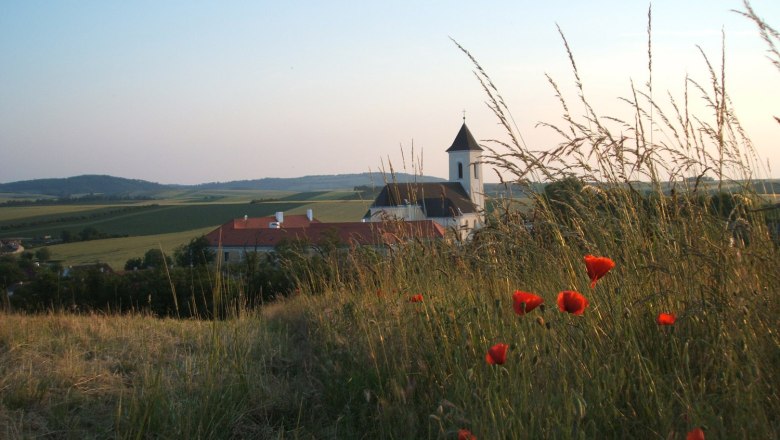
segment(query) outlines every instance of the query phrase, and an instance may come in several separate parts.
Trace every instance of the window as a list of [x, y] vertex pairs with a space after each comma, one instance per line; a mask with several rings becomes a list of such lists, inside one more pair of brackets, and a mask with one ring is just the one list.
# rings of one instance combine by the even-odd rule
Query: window
[[229, 261], [230, 257], [230, 253], [228, 252], [224, 252], [224, 261]]
[[458, 179], [462, 179], [463, 177], [463, 164], [460, 162], [458, 162]]
[[477, 163], [474, 163], [474, 168], [473, 175], [475, 179], [479, 179], [478, 172]]

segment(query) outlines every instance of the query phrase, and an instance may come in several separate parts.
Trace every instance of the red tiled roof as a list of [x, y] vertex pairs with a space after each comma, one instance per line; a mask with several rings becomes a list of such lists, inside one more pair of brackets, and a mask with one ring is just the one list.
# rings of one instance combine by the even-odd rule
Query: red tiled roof
[[[264, 217], [255, 217], [246, 219], [242, 218], [232, 220], [232, 229], [265, 229], [269, 228], [269, 224], [277, 221], [275, 216], [268, 216]], [[315, 219], [309, 221], [307, 215], [284, 215], [282, 226], [286, 228], [295, 228], [306, 227], [312, 223], [319, 223], [319, 220]]]
[[[286, 240], [305, 240], [316, 245], [327, 240], [336, 239], [340, 244], [373, 245], [392, 244], [407, 241], [414, 238], [425, 239], [443, 238], [446, 230], [439, 224], [431, 220], [381, 223], [377, 222], [355, 222], [323, 223], [316, 221], [309, 223], [307, 227], [290, 227], [286, 216], [281, 228], [268, 228], [268, 223], [260, 220], [274, 219], [271, 216], [257, 219], [248, 219], [243, 227], [236, 228], [236, 222], [245, 222], [241, 219], [230, 221], [206, 235], [211, 246], [244, 247], [250, 249], [254, 247], [273, 247]], [[262, 227], [249, 228], [253, 220], [258, 220], [257, 225]]]

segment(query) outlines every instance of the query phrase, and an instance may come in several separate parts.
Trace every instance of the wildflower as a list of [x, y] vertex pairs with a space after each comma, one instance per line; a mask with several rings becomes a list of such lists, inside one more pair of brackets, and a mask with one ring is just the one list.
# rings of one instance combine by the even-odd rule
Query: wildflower
[[696, 427], [696, 428], [687, 433], [686, 440], [705, 440], [705, 437], [704, 432], [700, 427]]
[[409, 299], [409, 302], [415, 303], [424, 301], [423, 300], [423, 298], [422, 294], [414, 294], [416, 295], [412, 295]]
[[514, 292], [513, 297], [513, 307], [516, 314], [521, 315], [531, 311], [543, 303], [543, 299], [539, 296], [532, 293], [520, 291], [519, 290]]
[[571, 313], [575, 315], [582, 315], [589, 304], [589, 301], [581, 294], [575, 291], [563, 291], [558, 294], [557, 303], [560, 310], [562, 311]]
[[458, 431], [458, 435], [457, 439], [460, 440], [477, 440], [477, 438], [472, 432], [467, 429], [459, 429]]
[[500, 365], [504, 364], [506, 360], [506, 354], [509, 347], [507, 344], [499, 343], [492, 346], [488, 351], [485, 358], [487, 363], [491, 365], [497, 364]]
[[596, 257], [592, 255], [586, 255], [584, 258], [588, 275], [591, 280], [590, 288], [594, 288], [597, 281], [608, 273], [615, 265], [614, 261], [606, 257]]
[[658, 325], [672, 325], [674, 324], [676, 320], [676, 316], [673, 314], [663, 313], [659, 313], [658, 317], [657, 317], [656, 321]]

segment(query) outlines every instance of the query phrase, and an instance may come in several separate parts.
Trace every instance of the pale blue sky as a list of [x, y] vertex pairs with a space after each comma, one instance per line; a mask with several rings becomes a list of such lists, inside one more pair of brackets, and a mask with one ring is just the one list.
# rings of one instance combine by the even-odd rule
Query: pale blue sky
[[[0, 0], [0, 182], [84, 174], [106, 174], [169, 183], [187, 183], [375, 171], [388, 156], [400, 169], [400, 149], [423, 151], [423, 173], [446, 177], [446, 150], [460, 127], [462, 109], [467, 109], [467, 123], [477, 139], [503, 138], [467, 59], [448, 38], [455, 38], [475, 55], [503, 93], [527, 142], [539, 149], [554, 147], [559, 139], [548, 130], [534, 127], [537, 121], [556, 121], [560, 111], [543, 74], [548, 72], [570, 91], [571, 71], [555, 24], [559, 23], [572, 47], [588, 93], [601, 114], [620, 114], [617, 96], [628, 96], [630, 81], [645, 83], [647, 2], [599, 1], [387, 2], [337, 1], [324, 2], [84, 1]], [[719, 60], [721, 28], [726, 32], [728, 86], [739, 116], [775, 176], [780, 176], [780, 126], [770, 116], [780, 114], [780, 73], [767, 62], [764, 46], [752, 24], [729, 10], [742, 8], [741, 2], [721, 0], [663, 1], [653, 3], [655, 90], [680, 95], [686, 72], [706, 84], [707, 76], [695, 45], [700, 44], [714, 60]], [[751, 5], [771, 24], [780, 28], [780, 1], [754, 0]]]

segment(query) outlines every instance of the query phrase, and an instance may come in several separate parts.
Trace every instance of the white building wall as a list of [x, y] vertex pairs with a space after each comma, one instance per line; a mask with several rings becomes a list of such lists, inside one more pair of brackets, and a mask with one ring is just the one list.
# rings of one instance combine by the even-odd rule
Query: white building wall
[[449, 152], [449, 182], [459, 182], [469, 195], [473, 203], [477, 206], [480, 211], [484, 210], [484, 179], [481, 160], [481, 151], [467, 150], [462, 151], [455, 151]]

